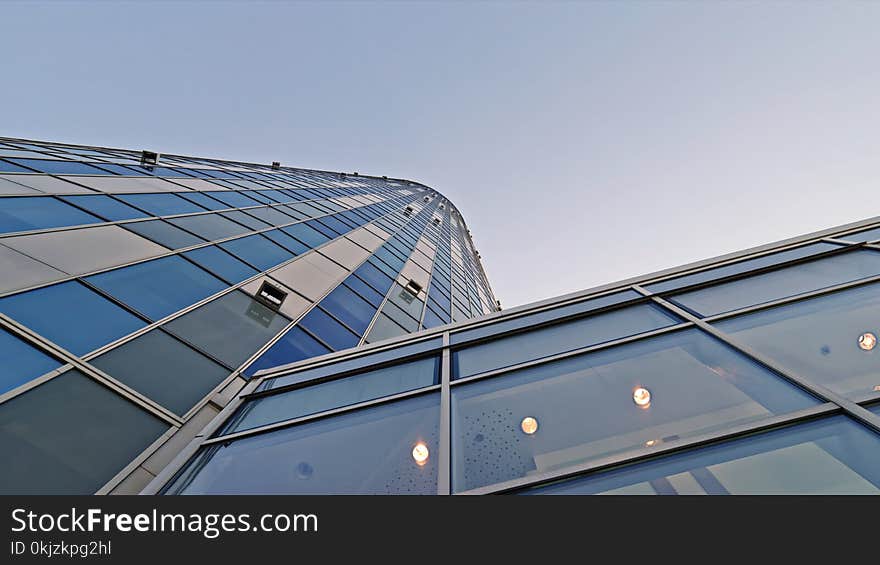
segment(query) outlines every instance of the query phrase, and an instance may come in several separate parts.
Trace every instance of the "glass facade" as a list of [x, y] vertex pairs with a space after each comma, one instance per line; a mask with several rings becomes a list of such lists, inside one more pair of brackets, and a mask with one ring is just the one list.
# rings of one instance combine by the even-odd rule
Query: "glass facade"
[[[162, 155], [158, 164], [142, 163], [142, 152], [0, 138], [0, 350], [5, 358], [0, 374], [0, 439], [15, 455], [13, 464], [0, 467], [0, 480], [6, 492], [137, 493], [151, 477], [261, 370], [368, 344], [380, 335], [371, 331], [393, 310], [401, 334], [497, 311], [496, 301], [459, 212], [437, 191], [412, 181], [248, 163]], [[309, 415], [439, 383], [433, 359], [418, 377], [392, 369], [356, 380], [356, 388], [329, 382], [309, 397], [287, 397], [253, 412], [240, 426], [257, 426], [283, 418], [286, 409]], [[429, 404], [413, 399], [411, 410], [376, 410], [376, 431], [425, 420], [424, 441], [436, 441], [437, 431], [431, 415], [439, 410], [436, 393]], [[326, 436], [362, 445], [353, 419], [350, 432], [313, 428], [313, 439], [295, 439], [295, 445], [307, 445]], [[414, 480], [413, 493], [436, 489], [436, 466], [425, 466]], [[398, 478], [390, 465], [385, 479], [374, 475], [373, 492], [382, 492]], [[312, 461], [320, 475], [330, 460]], [[358, 492], [358, 478], [351, 475], [350, 492]], [[314, 482], [322, 486], [337, 475], [331, 474]], [[390, 437], [381, 439], [392, 449], [398, 443]], [[413, 289], [403, 299], [399, 289]]]

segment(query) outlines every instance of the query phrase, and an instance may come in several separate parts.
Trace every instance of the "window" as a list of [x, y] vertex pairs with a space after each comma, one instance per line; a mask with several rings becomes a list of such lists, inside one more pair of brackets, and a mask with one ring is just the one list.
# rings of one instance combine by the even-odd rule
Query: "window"
[[170, 249], [177, 249], [187, 247], [204, 243], [204, 240], [162, 220], [149, 220], [145, 221], [123, 224], [122, 227], [145, 237]]
[[52, 197], [44, 196], [34, 197], [6, 197], [0, 198], [0, 232], [5, 233], [62, 227], [87, 224], [101, 223], [102, 220], [88, 213], [78, 209]]
[[[437, 494], [439, 398], [435, 393], [355, 411], [329, 419], [314, 421], [204, 449], [169, 492], [185, 494]], [[417, 448], [420, 463], [415, 460], [412, 452]]]
[[169, 219], [168, 222], [193, 233], [207, 240], [212, 240], [223, 239], [251, 232], [250, 230], [218, 214], [204, 214], [206, 215], [191, 216]]
[[212, 211], [228, 209], [229, 206], [210, 197], [201, 192], [182, 192], [177, 195], [204, 208]]
[[40, 376], [59, 367], [60, 363], [52, 357], [8, 332], [0, 329], [0, 359], [4, 359], [0, 366], [0, 394], [3, 394]]
[[76, 355], [82, 355], [146, 326], [143, 321], [79, 283], [71, 281], [10, 296], [0, 299], [0, 311], [30, 328]]
[[292, 236], [305, 244], [310, 248], [315, 248], [329, 240], [329, 238], [305, 224], [302, 223], [282, 228], [282, 231]]
[[433, 385], [439, 383], [439, 360], [436, 356], [415, 361], [374, 370], [347, 377], [255, 399], [244, 404], [225, 426], [222, 433], [227, 434], [300, 417]]
[[170, 256], [90, 276], [86, 280], [110, 295], [153, 320], [158, 320], [199, 301], [226, 288], [227, 285], [204, 270], [177, 256]]
[[236, 290], [202, 306], [166, 324], [165, 329], [187, 341], [231, 367], [238, 367], [260, 348], [287, 326], [289, 322], [287, 318], [252, 299], [243, 292]]
[[[664, 442], [727, 428], [817, 405], [818, 401], [805, 392], [697, 330], [686, 330], [528, 368], [452, 388], [454, 466], [453, 477], [457, 492], [534, 474], [552, 471], [607, 456], [651, 448]], [[525, 418], [533, 418], [537, 430], [526, 427]]]
[[94, 175], [96, 174], [109, 175], [110, 173], [94, 166], [85, 163], [73, 161], [49, 160], [35, 159], [8, 159], [12, 163], [44, 173], [57, 174], [77, 174]]
[[292, 237], [278, 229], [265, 232], [261, 234], [270, 239], [279, 245], [298, 255], [300, 254], [307, 253], [310, 249]]
[[171, 193], [151, 193], [149, 194], [120, 194], [116, 197], [133, 206], [141, 209], [156, 216], [161, 216], [205, 212], [203, 208], [176, 195]]
[[360, 267], [354, 271], [355, 275], [367, 283], [384, 297], [390, 287], [393, 280], [375, 266], [371, 261], [367, 261]]
[[285, 225], [295, 221], [293, 217], [287, 215], [271, 207], [265, 207], [261, 208], [252, 208], [247, 210], [246, 213], [275, 226]]
[[93, 494], [168, 429], [168, 425], [139, 407], [75, 370], [71, 370], [35, 388], [0, 405], [0, 450], [15, 456], [5, 458], [0, 468], [0, 494]]
[[147, 214], [129, 206], [107, 195], [83, 195], [81, 196], [68, 196], [60, 197], [65, 201], [84, 209], [108, 221], [113, 221], [149, 217]]
[[353, 290], [372, 305], [376, 310], [383, 300], [384, 297], [371, 287], [356, 276], [350, 275], [344, 282], [346, 286]]
[[222, 248], [263, 271], [275, 266], [293, 257], [293, 254], [287, 251], [261, 235], [257, 234], [230, 241], [219, 244]]
[[381, 312], [376, 318], [370, 331], [365, 340], [366, 343], [374, 343], [407, 334], [407, 330], [401, 327], [389, 317]]
[[0, 280], [0, 292], [6, 292], [52, 281], [67, 277], [64, 273], [4, 246], [0, 245], [0, 272], [2, 276]]
[[331, 350], [299, 327], [293, 327], [280, 340], [275, 343], [248, 367], [245, 373], [249, 378], [261, 370], [284, 365], [331, 352]]
[[356, 346], [360, 338], [334, 318], [318, 308], [314, 308], [303, 318], [299, 325], [336, 350], [341, 350]]
[[880, 446], [876, 435], [844, 416], [834, 416], [819, 420], [688, 451], [598, 474], [533, 489], [524, 494], [661, 494], [666, 495], [689, 494], [774, 494], [778, 495], [815, 494], [835, 495], [877, 494], [880, 489]]
[[880, 227], [872, 229], [841, 236], [834, 236], [838, 239], [857, 242], [871, 242], [880, 240]]
[[93, 365], [130, 387], [179, 415], [183, 415], [231, 374], [229, 370], [162, 331], [153, 330], [102, 355], [91, 361]]
[[270, 225], [243, 212], [239, 211], [222, 212], [221, 215], [247, 227], [253, 230], [259, 230], [271, 227]]
[[377, 307], [365, 301], [344, 285], [340, 285], [320, 302], [321, 307], [343, 322], [360, 335], [365, 332], [370, 322], [376, 313]]
[[234, 191], [213, 191], [204, 193], [226, 204], [232, 208], [239, 208], [243, 207], [256, 206], [260, 204], [260, 202], [246, 196], [242, 193]]
[[216, 246], [209, 246], [189, 251], [182, 254], [187, 258], [230, 284], [236, 284], [257, 274], [256, 270]]

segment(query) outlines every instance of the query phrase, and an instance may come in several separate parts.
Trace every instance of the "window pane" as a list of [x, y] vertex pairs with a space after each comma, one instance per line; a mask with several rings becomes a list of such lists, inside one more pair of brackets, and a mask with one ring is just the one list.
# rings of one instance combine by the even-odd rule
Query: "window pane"
[[704, 271], [649, 285], [645, 287], [652, 292], [658, 293], [693, 285], [785, 262], [818, 254], [841, 249], [841, 246], [829, 243], [820, 242], [817, 243], [759, 257]]
[[874, 346], [880, 334], [880, 285], [874, 284], [745, 315], [716, 323], [718, 327], [740, 341], [775, 360], [796, 373], [842, 395], [857, 398], [880, 389], [880, 352], [880, 347]]
[[230, 284], [235, 284], [257, 274], [256, 270], [231, 255], [225, 251], [215, 246], [208, 246], [186, 252], [183, 255], [194, 262], [216, 275]]
[[235, 191], [212, 191], [204, 193], [224, 203], [233, 208], [239, 208], [243, 207], [256, 206], [261, 203], [240, 193]]
[[221, 210], [230, 208], [227, 204], [218, 201], [200, 192], [191, 192], [187, 193], [178, 193], [179, 196], [199, 205], [208, 210]]
[[83, 195], [81, 196], [68, 196], [60, 197], [64, 200], [85, 209], [94, 214], [109, 221], [123, 220], [147, 217], [149, 215], [106, 195]]
[[6, 197], [0, 198], [0, 232], [4, 233], [99, 223], [103, 220], [54, 198], [47, 197]]
[[0, 468], [0, 494], [90, 494], [95, 492], [167, 430], [168, 426], [160, 420], [75, 370], [70, 371], [0, 405], [0, 448], [7, 456]]
[[0, 394], [5, 393], [33, 379], [59, 367], [60, 363], [52, 357], [8, 332], [0, 329], [0, 357], [3, 361], [0, 365]]
[[377, 311], [376, 307], [366, 302], [345, 286], [340, 285], [321, 301], [320, 306], [345, 323], [360, 335], [365, 331]]
[[221, 213], [221, 215], [228, 218], [253, 230], [258, 230], [270, 227], [270, 225], [240, 211], [230, 211]]
[[842, 415], [828, 418], [696, 449], [616, 470], [533, 489], [525, 494], [787, 494], [816, 494], [833, 495], [876, 494], [880, 488], [880, 442], [875, 434]]
[[82, 355], [137, 330], [146, 325], [143, 321], [77, 282], [72, 281], [30, 291], [0, 299], [0, 311], [75, 354]]
[[218, 244], [224, 249], [248, 263], [263, 271], [275, 266], [293, 257], [292, 253], [285, 250], [276, 244], [259, 234], [256, 234]]
[[149, 220], [147, 221], [123, 224], [122, 227], [145, 237], [170, 249], [176, 249], [204, 243], [204, 240], [186, 232], [161, 220]]
[[244, 405], [223, 429], [222, 435], [308, 415], [433, 385], [439, 383], [439, 359], [434, 357], [375, 370], [311, 386], [253, 400]]
[[230, 371], [160, 330], [153, 330], [91, 361], [92, 364], [120, 381], [179, 415], [183, 415], [229, 375]]
[[318, 308], [314, 308], [305, 316], [299, 324], [301, 326], [336, 350], [346, 349], [350, 347], [355, 347], [359, 341], [359, 337], [346, 328], [330, 316]]
[[[200, 459], [172, 488], [171, 492], [192, 494], [436, 494], [439, 421], [439, 395], [431, 394], [365, 409], [235, 441], [202, 452]], [[413, 449], [420, 444], [427, 448], [428, 458], [421, 466], [413, 459]]]
[[203, 208], [176, 195], [171, 193], [154, 193], [150, 194], [121, 194], [116, 197], [131, 205], [144, 210], [154, 215], [159, 216], [204, 212]]
[[244, 372], [246, 376], [250, 377], [261, 370], [292, 363], [331, 352], [331, 350], [298, 327], [294, 327], [283, 336], [249, 366]]
[[302, 243], [280, 230], [276, 229], [265, 232], [261, 235], [263, 235], [279, 245], [298, 255], [308, 252], [310, 249]]
[[454, 377], [460, 378], [556, 354], [674, 325], [678, 321], [660, 309], [648, 304], [641, 304], [540, 329], [528, 331], [453, 352]]
[[248, 209], [246, 213], [262, 220], [276, 226], [288, 224], [296, 220], [292, 217], [287, 215], [270, 207], [265, 207], [263, 208], [256, 208]]
[[674, 296], [673, 301], [705, 316], [709, 316], [737, 309], [880, 274], [880, 253], [868, 250], [859, 250], [785, 268], [779, 270], [702, 289]]
[[65, 278], [66, 274], [9, 248], [0, 245], [0, 272], [2, 276], [0, 280], [0, 292], [6, 292]]
[[863, 231], [842, 236], [836, 236], [838, 239], [857, 242], [871, 242], [880, 240], [880, 228], [874, 228], [874, 229]]
[[[818, 402], [805, 392], [697, 330], [686, 330], [534, 367], [452, 388], [454, 467], [455, 488], [459, 491], [562, 468], [614, 454], [642, 450], [666, 441], [722, 429], [813, 406]], [[532, 435], [523, 432], [524, 418], [536, 419], [537, 430]]]
[[205, 214], [207, 215], [191, 216], [169, 219], [170, 223], [187, 230], [207, 240], [213, 240], [222, 239], [251, 232], [250, 230], [224, 217], [217, 214]]
[[288, 319], [253, 300], [243, 292], [235, 290], [167, 324], [165, 328], [230, 366], [237, 367], [285, 327], [289, 323]]

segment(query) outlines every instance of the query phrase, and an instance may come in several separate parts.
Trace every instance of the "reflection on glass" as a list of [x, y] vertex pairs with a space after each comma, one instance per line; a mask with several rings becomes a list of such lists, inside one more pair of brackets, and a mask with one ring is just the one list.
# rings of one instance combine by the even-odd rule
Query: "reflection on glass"
[[812, 299], [797, 302], [715, 323], [717, 327], [730, 334], [737, 340], [770, 357], [800, 375], [830, 389], [839, 394], [855, 398], [872, 391], [880, 382], [880, 352], [871, 344], [877, 342], [875, 337], [880, 329], [880, 285], [873, 284]]
[[[453, 427], [453, 479], [455, 490], [460, 491], [561, 468], [613, 454], [644, 448], [650, 440], [668, 441], [725, 428], [812, 406], [817, 400], [698, 330], [686, 330], [454, 387], [452, 391]], [[540, 432], [527, 439], [519, 430], [520, 421], [527, 415], [540, 422]], [[644, 405], [633, 399], [638, 387], [650, 392]]]
[[429, 455], [437, 452], [439, 425], [439, 394], [429, 394], [364, 409], [238, 440], [205, 449], [171, 488], [170, 492], [185, 494], [437, 494], [437, 458]]
[[648, 494], [652, 495], [747, 494], [821, 494], [828, 495], [877, 494], [880, 489], [880, 437], [844, 416], [833, 417], [717, 444], [590, 476], [564, 481], [530, 490], [523, 494]]

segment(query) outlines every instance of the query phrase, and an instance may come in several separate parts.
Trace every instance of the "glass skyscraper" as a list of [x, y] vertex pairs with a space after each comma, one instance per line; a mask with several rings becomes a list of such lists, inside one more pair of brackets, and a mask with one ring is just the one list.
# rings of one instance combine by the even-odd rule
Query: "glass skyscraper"
[[0, 341], [0, 444], [9, 455], [0, 475], [4, 492], [215, 494], [490, 494], [760, 494], [765, 493], [868, 494], [880, 488], [880, 217], [500, 312], [461, 214], [438, 191], [411, 181], [110, 149], [0, 139]]
[[150, 482], [240, 391], [260, 370], [490, 313], [498, 308], [463, 218], [453, 204], [430, 187], [404, 180], [207, 159], [124, 150], [0, 138], [0, 425], [0, 445], [6, 455], [0, 470], [0, 491], [7, 493], [137, 493]]

